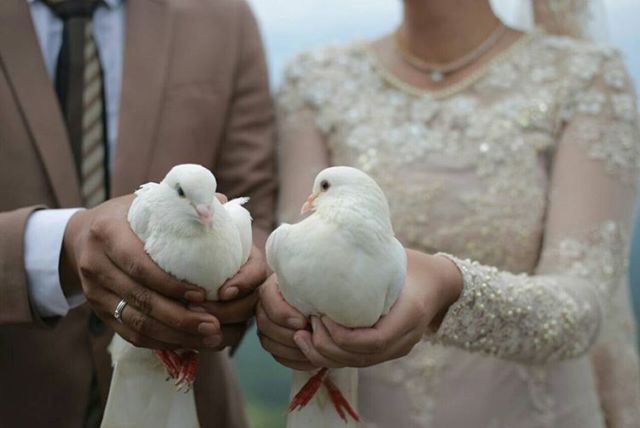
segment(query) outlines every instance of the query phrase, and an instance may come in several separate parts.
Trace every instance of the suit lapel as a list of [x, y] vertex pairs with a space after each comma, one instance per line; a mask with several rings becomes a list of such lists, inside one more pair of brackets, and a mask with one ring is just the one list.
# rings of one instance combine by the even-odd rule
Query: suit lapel
[[25, 0], [0, 0], [0, 65], [6, 73], [22, 114], [36, 146], [49, 179], [56, 199], [59, 205], [64, 207], [81, 205], [80, 189], [70, 145], [62, 116], [52, 82], [47, 74], [43, 58], [33, 25], [28, 4]]
[[170, 49], [171, 23], [169, 5], [166, 0], [132, 0], [126, 2], [126, 38], [121, 102], [120, 107], [118, 140], [115, 157], [115, 164], [111, 188], [114, 196], [130, 193], [147, 180], [154, 144], [157, 137], [159, 115], [165, 91]]

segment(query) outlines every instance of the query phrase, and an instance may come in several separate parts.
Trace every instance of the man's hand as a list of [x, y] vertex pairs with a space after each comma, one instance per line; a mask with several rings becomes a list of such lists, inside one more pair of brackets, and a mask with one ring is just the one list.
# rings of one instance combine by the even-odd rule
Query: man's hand
[[193, 309], [203, 310], [215, 316], [222, 325], [222, 333], [223, 339], [221, 343], [216, 349], [222, 349], [228, 346], [235, 346], [240, 342], [255, 311], [255, 306], [258, 299], [258, 288], [268, 275], [268, 267], [261, 251], [254, 246], [248, 260], [234, 276], [225, 282], [219, 291], [219, 301], [208, 301], [192, 305]]
[[[61, 280], [66, 295], [83, 290], [89, 304], [98, 315], [119, 334], [134, 345], [158, 349], [188, 348], [193, 349], [218, 347], [222, 341], [220, 322], [211, 314], [191, 311], [178, 301], [203, 302], [206, 291], [196, 286], [178, 281], [158, 267], [145, 252], [143, 244], [131, 229], [126, 216], [134, 196], [130, 195], [108, 201], [92, 209], [78, 212], [71, 218], [65, 232], [60, 264]], [[123, 297], [128, 303], [122, 313], [122, 324], [112, 316], [117, 304]]]

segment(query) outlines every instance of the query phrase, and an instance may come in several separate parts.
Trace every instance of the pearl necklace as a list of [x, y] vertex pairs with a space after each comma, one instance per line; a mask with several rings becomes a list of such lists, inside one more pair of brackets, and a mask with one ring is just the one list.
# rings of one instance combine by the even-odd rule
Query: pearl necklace
[[400, 37], [399, 30], [395, 30], [394, 37], [395, 45], [402, 58], [405, 62], [419, 71], [423, 72], [428, 74], [433, 82], [441, 82], [445, 77], [445, 75], [459, 70], [474, 62], [495, 45], [505, 33], [507, 28], [504, 24], [500, 23], [494, 31], [479, 45], [471, 51], [459, 58], [451, 62], [444, 64], [437, 64], [428, 62], [412, 54], [408, 48], [403, 42]]

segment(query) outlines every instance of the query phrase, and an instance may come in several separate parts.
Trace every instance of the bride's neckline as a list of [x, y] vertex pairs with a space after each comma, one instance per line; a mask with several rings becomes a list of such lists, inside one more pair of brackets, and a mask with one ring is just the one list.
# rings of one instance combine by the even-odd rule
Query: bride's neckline
[[524, 33], [509, 45], [463, 78], [439, 89], [429, 89], [415, 85], [404, 80], [398, 76], [384, 65], [381, 59], [374, 49], [373, 43], [365, 43], [364, 48], [365, 52], [370, 58], [375, 68], [385, 81], [400, 90], [414, 96], [438, 99], [446, 98], [466, 89], [471, 86], [483, 77], [495, 66], [503, 63], [507, 61], [531, 41], [535, 32], [530, 33]]

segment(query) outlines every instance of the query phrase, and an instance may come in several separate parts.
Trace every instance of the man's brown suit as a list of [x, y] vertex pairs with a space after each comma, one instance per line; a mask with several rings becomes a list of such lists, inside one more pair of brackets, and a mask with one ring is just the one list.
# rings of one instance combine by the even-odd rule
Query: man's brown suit
[[[110, 183], [112, 197], [133, 192], [141, 183], [160, 180], [172, 165], [189, 162], [200, 163], [212, 169], [218, 178], [219, 190], [231, 196], [244, 195], [251, 196], [250, 208], [258, 228], [269, 231], [272, 221], [274, 178], [272, 121], [273, 116], [263, 51], [256, 24], [248, 7], [242, 0], [128, 0], [124, 2], [126, 20], [123, 79], [119, 119], [119, 133]], [[23, 261], [23, 242], [26, 220], [34, 209], [82, 206], [71, 148], [51, 80], [47, 74], [26, 0], [1, 0], [0, 5], [0, 427], [81, 427], [85, 416], [92, 375], [95, 371], [103, 400], [107, 395], [111, 368], [106, 348], [113, 333], [90, 321], [90, 309], [84, 304], [57, 322], [39, 319], [30, 304]], [[198, 411], [202, 427], [245, 427], [241, 400], [226, 356], [218, 353], [205, 353], [196, 386]]]

